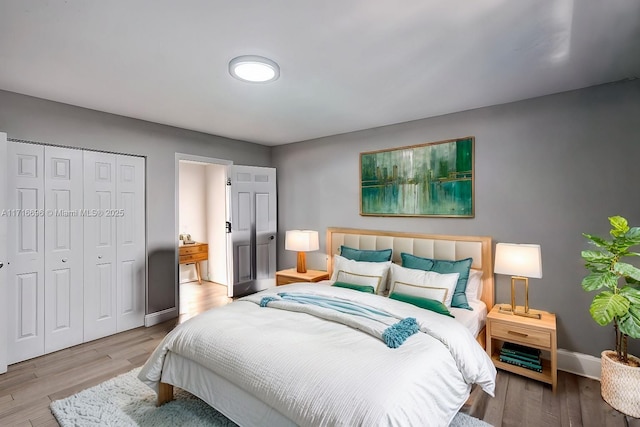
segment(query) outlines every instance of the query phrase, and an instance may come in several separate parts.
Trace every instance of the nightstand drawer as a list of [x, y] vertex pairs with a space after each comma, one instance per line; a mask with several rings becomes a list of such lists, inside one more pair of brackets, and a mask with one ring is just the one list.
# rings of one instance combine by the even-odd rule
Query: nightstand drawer
[[500, 338], [511, 342], [515, 342], [527, 345], [531, 345], [539, 347], [550, 348], [551, 346], [551, 333], [546, 331], [533, 330], [532, 328], [520, 327], [513, 325], [509, 325], [498, 322], [493, 322], [491, 326], [491, 333], [494, 338]]
[[207, 260], [209, 254], [205, 253], [196, 253], [194, 254], [184, 255], [180, 255], [179, 259], [179, 263], [182, 264], [195, 262], [200, 261]]
[[179, 248], [179, 252], [180, 256], [188, 255], [190, 254], [203, 253], [208, 252], [208, 245], [206, 244], [193, 244], [195, 245], [190, 245], [180, 246]]
[[277, 278], [277, 286], [289, 284], [303, 281], [302, 279], [289, 277], [278, 275]]

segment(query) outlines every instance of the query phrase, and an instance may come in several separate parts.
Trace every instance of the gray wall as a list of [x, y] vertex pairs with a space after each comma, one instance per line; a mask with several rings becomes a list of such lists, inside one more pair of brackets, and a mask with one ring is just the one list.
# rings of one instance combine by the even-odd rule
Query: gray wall
[[[321, 231], [320, 252], [308, 254], [308, 268], [325, 267], [324, 229], [331, 226], [414, 232], [491, 236], [495, 242], [541, 243], [543, 262], [543, 279], [530, 279], [530, 303], [532, 307], [558, 313], [559, 347], [597, 356], [601, 351], [613, 346], [613, 327], [599, 327], [587, 313], [593, 295], [581, 290], [580, 283], [585, 272], [579, 251], [588, 248], [582, 232], [606, 235], [609, 229], [607, 217], [616, 214], [626, 216], [633, 225], [640, 225], [640, 198], [638, 192], [640, 177], [640, 80], [606, 85], [513, 103], [278, 147], [273, 150], [274, 165], [278, 170], [279, 224], [279, 269], [295, 266], [295, 254], [284, 250], [283, 237], [286, 229], [309, 228]], [[475, 136], [475, 219], [460, 219], [359, 217], [359, 152], [451, 139], [470, 135]], [[496, 275], [497, 302], [508, 302], [510, 293], [509, 277]], [[632, 342], [630, 350], [640, 355], [640, 343]]]
[[147, 219], [149, 264], [147, 313], [153, 313], [175, 306], [175, 254], [177, 239], [175, 232], [175, 152], [230, 160], [237, 164], [261, 166], [271, 166], [270, 148], [258, 145], [176, 128], [53, 102], [0, 90], [0, 131], [7, 133], [9, 138], [29, 140], [53, 144], [145, 156], [147, 171]]

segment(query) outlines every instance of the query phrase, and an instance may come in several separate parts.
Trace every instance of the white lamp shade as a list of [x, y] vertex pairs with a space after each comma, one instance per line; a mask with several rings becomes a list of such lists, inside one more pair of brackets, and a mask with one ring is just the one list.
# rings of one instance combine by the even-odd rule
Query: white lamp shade
[[285, 245], [285, 249], [288, 250], [302, 252], [314, 251], [319, 249], [319, 239], [317, 231], [307, 230], [286, 230]]
[[541, 249], [540, 245], [530, 244], [497, 243], [496, 247], [494, 273], [532, 278], [542, 278]]

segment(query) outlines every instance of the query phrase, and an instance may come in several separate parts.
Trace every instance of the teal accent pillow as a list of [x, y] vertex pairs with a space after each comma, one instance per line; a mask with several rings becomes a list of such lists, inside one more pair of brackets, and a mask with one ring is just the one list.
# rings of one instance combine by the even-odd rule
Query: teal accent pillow
[[391, 260], [392, 253], [392, 249], [374, 250], [362, 250], [349, 247], [342, 245], [340, 248], [340, 255], [348, 259], [356, 261], [375, 262], [385, 262]]
[[375, 291], [374, 287], [370, 286], [353, 284], [349, 283], [336, 281], [332, 286], [351, 289], [354, 290], [362, 292], [369, 293], [373, 294]]
[[454, 318], [456, 317], [450, 313], [450, 312], [445, 305], [440, 302], [436, 300], [399, 293], [392, 292], [389, 296], [389, 298], [407, 303], [428, 310]]
[[468, 258], [456, 261], [441, 260], [419, 257], [406, 253], [401, 253], [402, 265], [404, 267], [436, 272], [442, 274], [455, 273], [459, 273], [458, 282], [454, 291], [451, 306], [470, 310], [474, 310], [468, 303], [465, 293], [469, 276], [472, 258]]

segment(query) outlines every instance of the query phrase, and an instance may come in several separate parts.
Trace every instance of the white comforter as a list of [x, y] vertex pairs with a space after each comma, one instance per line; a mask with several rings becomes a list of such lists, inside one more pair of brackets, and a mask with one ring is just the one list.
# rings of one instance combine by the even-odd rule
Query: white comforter
[[[409, 426], [446, 426], [467, 399], [472, 384], [476, 383], [493, 396], [496, 372], [491, 361], [468, 330], [451, 318], [383, 297], [320, 284], [305, 283], [283, 286], [246, 297], [226, 306], [211, 310], [187, 321], [168, 334], [149, 359], [139, 374], [140, 379], [156, 390], [161, 377], [164, 357], [170, 351], [191, 359], [230, 381], [275, 409], [299, 425], [308, 426], [379, 426], [386, 425]], [[332, 295], [382, 309], [399, 317], [415, 317], [420, 327], [420, 332], [411, 336], [397, 349], [388, 348], [381, 340], [359, 330], [307, 314], [260, 306], [256, 303], [263, 297], [282, 291]]]

